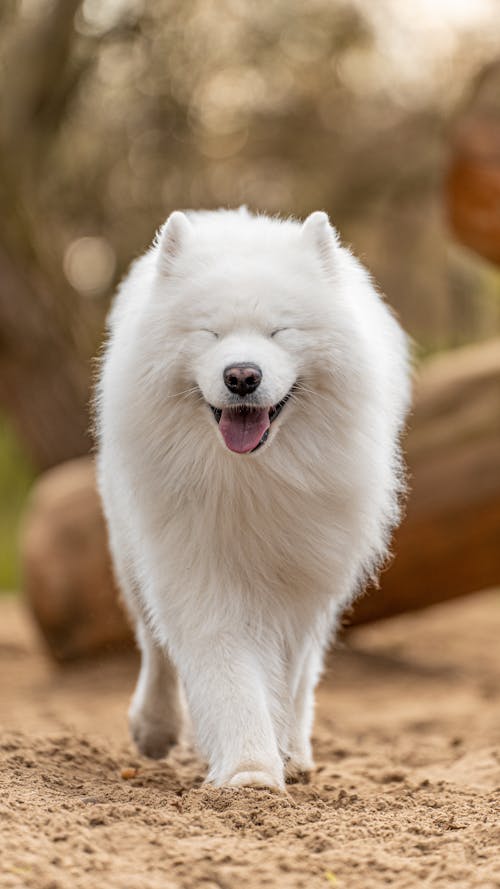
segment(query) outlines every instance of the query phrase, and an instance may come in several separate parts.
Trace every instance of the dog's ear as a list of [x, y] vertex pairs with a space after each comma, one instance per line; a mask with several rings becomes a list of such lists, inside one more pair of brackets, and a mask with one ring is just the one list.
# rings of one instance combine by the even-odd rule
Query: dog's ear
[[170, 215], [158, 234], [157, 241], [159, 248], [159, 263], [161, 271], [165, 273], [169, 272], [172, 261], [177, 258], [181, 251], [192, 235], [193, 227], [184, 213], [180, 211], [174, 211]]
[[333, 268], [335, 261], [335, 253], [340, 244], [339, 236], [335, 228], [331, 225], [327, 214], [322, 211], [315, 211], [308, 216], [304, 222], [301, 229], [301, 233], [303, 240], [317, 250], [324, 266], [327, 271]]

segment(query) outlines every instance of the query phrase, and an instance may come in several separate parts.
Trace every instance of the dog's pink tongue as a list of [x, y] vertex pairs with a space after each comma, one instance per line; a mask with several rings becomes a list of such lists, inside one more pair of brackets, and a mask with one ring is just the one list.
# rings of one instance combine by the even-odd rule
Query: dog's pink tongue
[[256, 409], [241, 412], [236, 409], [223, 409], [219, 425], [220, 430], [226, 445], [230, 450], [239, 453], [246, 453], [253, 450], [259, 443], [262, 437], [270, 425], [268, 409]]

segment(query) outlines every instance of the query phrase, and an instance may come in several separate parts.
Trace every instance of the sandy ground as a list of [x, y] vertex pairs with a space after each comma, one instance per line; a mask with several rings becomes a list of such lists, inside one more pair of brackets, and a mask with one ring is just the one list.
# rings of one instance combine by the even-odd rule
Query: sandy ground
[[[62, 671], [51, 665], [42, 653], [18, 602], [0, 600], [0, 887], [30, 889], [232, 889], [260, 887], [366, 889], [381, 887], [451, 887], [461, 889], [500, 887], [500, 716], [500, 593], [488, 592], [417, 614], [358, 629], [345, 638], [333, 657], [319, 692], [315, 744], [317, 767], [311, 784], [290, 786], [289, 795], [277, 796], [263, 790], [215, 790], [202, 786], [203, 767], [186, 745], [161, 764], [140, 760], [127, 740], [125, 712], [135, 673], [134, 658], [122, 658]], [[124, 768], [138, 769], [136, 777], [126, 780], [121, 773]]]

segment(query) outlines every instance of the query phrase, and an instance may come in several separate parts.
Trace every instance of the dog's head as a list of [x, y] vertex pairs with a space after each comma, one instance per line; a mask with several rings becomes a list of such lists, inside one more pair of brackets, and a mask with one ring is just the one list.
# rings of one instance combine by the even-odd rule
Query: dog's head
[[176, 343], [177, 386], [181, 394], [187, 389], [203, 397], [206, 417], [223, 446], [238, 454], [257, 453], [272, 441], [280, 426], [290, 420], [302, 393], [321, 390], [331, 370], [329, 362], [332, 352], [332, 286], [336, 272], [335, 254], [342, 250], [325, 213], [315, 212], [302, 223], [251, 216], [243, 207], [240, 211], [185, 214], [174, 211], [165, 224], [157, 240], [157, 300], [168, 307], [168, 328], [171, 341]]

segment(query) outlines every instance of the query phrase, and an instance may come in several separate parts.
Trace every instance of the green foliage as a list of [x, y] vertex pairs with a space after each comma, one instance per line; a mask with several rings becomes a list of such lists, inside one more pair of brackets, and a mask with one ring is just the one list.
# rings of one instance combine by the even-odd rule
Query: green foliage
[[20, 582], [17, 543], [19, 523], [26, 496], [34, 477], [34, 473], [11, 428], [0, 414], [0, 592], [17, 590]]

